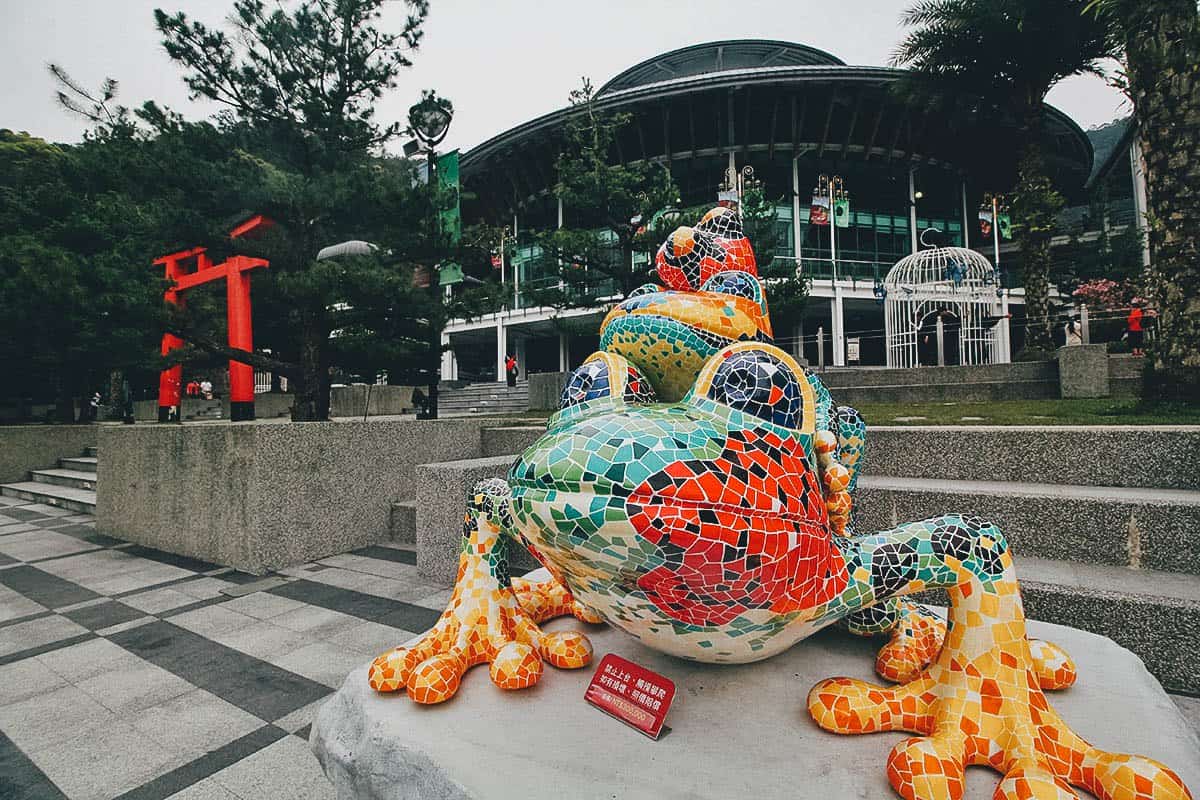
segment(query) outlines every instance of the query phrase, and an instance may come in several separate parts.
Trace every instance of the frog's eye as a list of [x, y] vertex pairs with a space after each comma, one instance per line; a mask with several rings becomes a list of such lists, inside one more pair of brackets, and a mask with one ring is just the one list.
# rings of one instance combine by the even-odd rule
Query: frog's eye
[[654, 401], [654, 389], [636, 368], [619, 355], [607, 353], [596, 353], [571, 374], [560, 398], [560, 410], [582, 405], [591, 401], [618, 396], [626, 403], [644, 404]]
[[572, 373], [560, 397], [560, 409], [564, 409], [597, 399], [610, 396], [611, 385], [609, 365], [605, 359], [595, 359], [584, 363]]
[[703, 291], [730, 295], [747, 299], [761, 306], [763, 302], [763, 294], [760, 282], [753, 276], [746, 272], [738, 271], [725, 271], [712, 276], [702, 287]]
[[713, 357], [702, 372], [696, 388], [703, 391], [708, 399], [774, 424], [794, 430], [803, 430], [806, 423], [805, 417], [806, 399], [811, 402], [811, 389], [791, 358], [774, 347], [755, 344], [729, 347]]

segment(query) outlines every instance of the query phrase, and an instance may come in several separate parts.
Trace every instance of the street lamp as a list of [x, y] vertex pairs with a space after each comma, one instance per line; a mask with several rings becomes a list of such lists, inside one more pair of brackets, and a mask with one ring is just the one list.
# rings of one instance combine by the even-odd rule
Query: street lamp
[[[430, 200], [430, 261], [434, 258], [439, 230], [436, 203], [436, 146], [446, 137], [453, 115], [453, 107], [449, 100], [437, 96], [435, 92], [425, 91], [421, 100], [410, 108], [408, 114], [409, 131], [417, 140], [426, 153], [427, 165], [427, 184]], [[431, 263], [428, 268], [430, 300], [428, 341], [429, 353], [426, 419], [438, 419], [438, 385], [440, 377], [441, 332], [433, 319], [434, 310], [442, 303], [436, 265]]]
[[737, 210], [740, 215], [744, 195], [746, 190], [758, 187], [762, 183], [754, 178], [754, 168], [746, 164], [740, 171], [731, 166], [725, 171], [724, 180], [719, 186], [718, 198], [721, 203], [729, 202], [735, 204]]

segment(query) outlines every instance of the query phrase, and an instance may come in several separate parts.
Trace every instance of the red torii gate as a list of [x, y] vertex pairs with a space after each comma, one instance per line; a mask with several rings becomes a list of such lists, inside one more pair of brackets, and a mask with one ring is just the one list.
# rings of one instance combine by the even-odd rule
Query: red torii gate
[[[203, 246], [158, 257], [153, 263], [164, 267], [166, 278], [174, 284], [164, 292], [164, 301], [182, 305], [182, 291], [223, 278], [226, 282], [228, 343], [232, 348], [253, 351], [249, 270], [269, 266], [268, 260], [235, 255], [220, 264], [213, 265]], [[230, 417], [232, 421], [254, 420], [255, 416], [253, 366], [230, 359]], [[159, 422], [180, 421], [182, 365], [176, 365], [161, 372], [159, 384]], [[255, 235], [274, 223], [263, 215], [257, 215], [235, 227], [230, 233], [231, 238]], [[164, 333], [160, 352], [164, 356], [183, 346], [183, 340], [170, 333]]]

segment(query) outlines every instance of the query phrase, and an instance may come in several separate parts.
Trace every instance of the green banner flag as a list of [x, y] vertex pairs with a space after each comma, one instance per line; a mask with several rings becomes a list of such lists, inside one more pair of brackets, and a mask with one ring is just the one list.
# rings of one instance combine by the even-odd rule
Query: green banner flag
[[1013, 236], [1011, 218], [1009, 214], [999, 214], [997, 220], [997, 225], [1001, 238], [1007, 240], [1011, 240]]
[[836, 227], [841, 228], [850, 228], [850, 202], [848, 198], [839, 198], [834, 201], [834, 207], [833, 214]]
[[454, 192], [453, 205], [440, 213], [442, 230], [449, 236], [451, 245], [456, 247], [460, 244], [462, 236], [462, 224], [459, 191], [459, 151], [455, 150], [438, 157], [436, 170], [440, 187]]

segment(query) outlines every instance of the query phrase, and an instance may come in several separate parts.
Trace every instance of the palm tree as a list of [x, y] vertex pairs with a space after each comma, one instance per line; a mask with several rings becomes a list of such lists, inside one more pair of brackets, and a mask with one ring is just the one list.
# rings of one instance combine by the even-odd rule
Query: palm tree
[[1056, 83], [1067, 77], [1082, 73], [1102, 74], [1101, 62], [1118, 51], [1110, 26], [1095, 16], [1082, 14], [1089, 0], [918, 0], [902, 14], [901, 23], [911, 29], [893, 56], [893, 65], [910, 67], [922, 89], [946, 97], [966, 94], [982, 97], [998, 112], [1015, 120], [1020, 140], [1017, 183], [1013, 201], [1014, 221], [1021, 233], [1020, 260], [1027, 316], [1026, 351], [1045, 351], [1053, 348], [1049, 307], [1050, 242], [1056, 215], [1063, 202], [1047, 175], [1042, 144], [1045, 96]]
[[1200, 397], [1200, 20], [1196, 0], [1093, 0], [1100, 20], [1111, 24], [1123, 49], [1126, 67], [1125, 88], [1134, 105], [1146, 175], [1152, 264], [1148, 277], [1149, 293], [1159, 314], [1159, 336], [1152, 350], [1158, 391], [1183, 399]]

